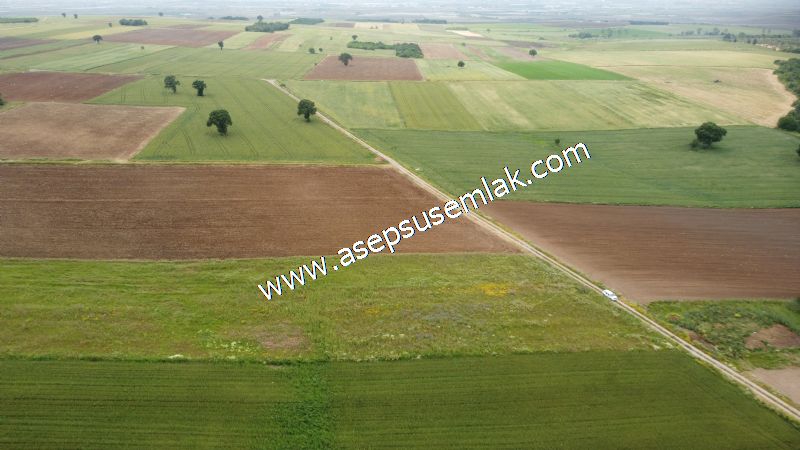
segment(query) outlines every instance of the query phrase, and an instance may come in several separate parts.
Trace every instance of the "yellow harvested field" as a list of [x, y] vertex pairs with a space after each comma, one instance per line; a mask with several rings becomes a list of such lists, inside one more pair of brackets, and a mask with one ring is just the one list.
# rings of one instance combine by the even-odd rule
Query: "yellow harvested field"
[[661, 89], [671, 92], [702, 104], [716, 108], [762, 126], [773, 127], [779, 118], [791, 109], [795, 96], [785, 88], [770, 69], [742, 68], [674, 67], [666, 68], [662, 66], [619, 66], [612, 69], [617, 72], [656, 85]]

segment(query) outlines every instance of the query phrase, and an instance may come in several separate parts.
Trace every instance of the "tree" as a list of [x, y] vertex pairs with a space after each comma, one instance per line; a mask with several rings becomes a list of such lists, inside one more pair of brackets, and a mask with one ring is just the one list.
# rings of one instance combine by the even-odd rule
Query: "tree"
[[74, 18], [74, 19], [78, 19], [78, 14], [73, 14]]
[[108, 22], [108, 27], [111, 28], [113, 27], [113, 23], [112, 22]]
[[338, 60], [342, 62], [345, 66], [348, 66], [351, 60], [353, 60], [353, 56], [351, 54], [347, 53], [341, 53], [338, 58]]
[[224, 43], [223, 41], [222, 41], [220, 41], [217, 43], [221, 51], [222, 49], [223, 51]]
[[788, 131], [796, 131], [800, 130], [800, 122], [797, 118], [793, 111], [779, 119], [777, 124], [778, 128]]
[[559, 139], [561, 138], [555, 138], [554, 142], [557, 146], [560, 145], [561, 140]]
[[162, 12], [160, 12], [158, 13], [159, 17], [163, 17], [164, 15], [164, 13]]
[[258, 22], [263, 22], [264, 17], [262, 15], [258, 15], [257, 18]]
[[462, 60], [460, 60], [457, 64], [459, 68], [461, 68], [465, 67], [465, 62]]
[[174, 94], [177, 90], [177, 86], [181, 84], [179, 80], [178, 81], [174, 75], [169, 75], [164, 78], [164, 87], [167, 89], [171, 89]]
[[529, 53], [529, 55], [533, 57], [537, 56], [538, 52], [536, 49], [530, 49], [528, 53]]
[[[799, 145], [796, 151], [799, 157], [800, 157], [800, 147]], [[4, 104], [2, 103], [2, 98], [0, 98], [0, 105]]]
[[62, 17], [65, 18], [66, 18], [67, 14], [65, 13], [61, 13]]
[[0, 95], [0, 106], [1, 106], [5, 105], [5, 101], [2, 97], [2, 95]]
[[692, 145], [694, 148], [698, 145], [704, 148], [709, 148], [715, 142], [719, 142], [726, 135], [727, 131], [713, 122], [706, 122], [695, 130], [696, 138]]
[[92, 39], [98, 44], [103, 40], [102, 36], [100, 35], [94, 35]]
[[316, 53], [316, 49], [312, 47], [313, 48], [309, 48], [308, 51], [310, 54], [314, 54]]
[[233, 125], [232, 120], [228, 111], [223, 109], [218, 109], [220, 110], [215, 110], [210, 113], [207, 123], [207, 127], [216, 126], [217, 130], [219, 134], [225, 136], [227, 135], [228, 127]]
[[323, 53], [323, 48], [320, 47], [318, 50], [319, 53]]
[[310, 122], [310, 116], [316, 114], [317, 110], [314, 102], [306, 99], [302, 99], [298, 104], [297, 116], [301, 115], [305, 118], [306, 122]]
[[192, 84], [192, 87], [197, 90], [197, 96], [204, 96], [204, 91], [207, 87], [206, 83], [202, 80], [197, 79], [199, 80], [195, 80]]
[[355, 34], [351, 36], [353, 41], [356, 41], [358, 39], [358, 35], [355, 35]]

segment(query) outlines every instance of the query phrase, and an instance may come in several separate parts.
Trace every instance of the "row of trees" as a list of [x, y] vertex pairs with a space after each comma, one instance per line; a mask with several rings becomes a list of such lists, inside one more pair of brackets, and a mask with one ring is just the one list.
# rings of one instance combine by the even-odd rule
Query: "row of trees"
[[148, 25], [148, 21], [141, 19], [126, 19], [124, 18], [119, 20], [119, 24], [123, 26], [144, 26]]
[[[800, 58], [791, 58], [787, 60], [779, 60], [774, 62], [779, 66], [774, 72], [782, 83], [792, 92], [800, 98]], [[800, 131], [800, 99], [793, 102], [793, 109], [784, 116], [779, 119], [777, 126], [782, 129], [789, 131]]]

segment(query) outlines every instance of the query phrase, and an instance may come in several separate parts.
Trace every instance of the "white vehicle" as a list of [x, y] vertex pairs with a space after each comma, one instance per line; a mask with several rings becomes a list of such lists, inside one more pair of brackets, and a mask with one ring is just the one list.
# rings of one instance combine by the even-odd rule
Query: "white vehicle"
[[602, 294], [608, 298], [612, 301], [618, 301], [618, 297], [617, 296], [613, 291], [606, 289], [602, 291]]

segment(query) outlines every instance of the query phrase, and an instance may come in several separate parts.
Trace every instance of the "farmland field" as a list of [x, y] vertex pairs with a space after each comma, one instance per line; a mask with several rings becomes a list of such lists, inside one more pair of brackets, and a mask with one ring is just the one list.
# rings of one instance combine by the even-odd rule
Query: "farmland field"
[[46, 355], [62, 358], [88, 357], [133, 359], [166, 358], [177, 353], [192, 359], [235, 359], [257, 361], [290, 359], [373, 360], [429, 356], [509, 354], [513, 353], [651, 349], [653, 345], [664, 346], [664, 342], [596, 293], [591, 293], [538, 260], [521, 255], [375, 255], [267, 303], [256, 284], [309, 260], [305, 257], [249, 260], [170, 262], [128, 262], [0, 259], [0, 355], [8, 357]]
[[[0, 159], [16, 160], [34, 158], [71, 159], [127, 160], [143, 148], [148, 141], [183, 112], [183, 107], [141, 107], [60, 103], [29, 103], [0, 114], [3, 126], [0, 130]], [[115, 133], [105, 133], [109, 129], [114, 129]]]
[[403, 122], [388, 82], [360, 82], [356, 83], [340, 81], [305, 81], [291, 80], [286, 82], [287, 87], [301, 98], [313, 98], [318, 107], [326, 114], [345, 126], [359, 128], [403, 128]]
[[94, 74], [43, 72], [25, 72], [19, 73], [0, 74], [0, 92], [5, 93], [5, 99], [15, 101], [41, 101], [79, 102], [91, 99], [116, 88], [140, 78], [136, 76], [118, 76]]
[[346, 66], [334, 56], [328, 56], [305, 75], [304, 80], [336, 80], [369, 81], [410, 80], [422, 81], [422, 77], [413, 59], [395, 58], [381, 58], [357, 56]]
[[674, 51], [670, 50], [650, 51], [571, 51], [567, 52], [556, 51], [548, 54], [553, 57], [576, 63], [599, 67], [607, 67], [611, 70], [616, 66], [645, 66], [649, 65], [660, 66], [726, 67], [755, 68], [774, 68], [774, 60], [780, 58], [785, 59], [791, 57], [791, 54], [752, 52], [746, 52], [719, 50], [715, 51], [698, 50], [694, 51]]
[[[502, 168], [507, 165], [525, 170], [534, 161], [579, 142], [585, 143], [592, 154], [591, 161], [548, 178], [530, 190], [516, 192], [507, 199], [552, 202], [759, 208], [799, 207], [800, 203], [795, 194], [799, 183], [795, 174], [797, 156], [794, 151], [800, 143], [800, 138], [775, 130], [759, 127], [729, 127], [726, 138], [709, 150], [692, 151], [689, 144], [694, 137], [693, 129], [683, 128], [607, 131], [519, 133], [445, 132], [398, 130], [361, 130], [359, 134], [411, 167], [421, 169], [417, 172], [452, 194], [473, 189], [482, 177], [502, 176]], [[561, 138], [561, 146], [554, 145], [555, 138]]]
[[48, 52], [38, 53], [12, 58], [0, 59], [0, 69], [27, 69], [61, 71], [86, 71], [99, 68], [126, 60], [142, 58], [146, 56], [159, 53], [169, 48], [165, 46], [149, 45], [142, 49], [137, 45], [133, 44], [105, 43], [101, 45], [87, 44], [69, 47]]
[[661, 89], [666, 90], [696, 102], [748, 120], [763, 126], [773, 127], [781, 116], [791, 109], [796, 97], [784, 87], [770, 69], [762, 69], [703, 67], [624, 66], [613, 69], [631, 77], [657, 85]]
[[245, 50], [220, 51], [212, 48], [173, 48], [162, 53], [151, 55], [101, 67], [96, 71], [115, 73], [169, 74], [191, 76], [223, 76], [241, 78], [298, 78], [312, 67], [321, 58], [317, 55], [298, 53], [270, 52], [253, 52]]
[[[599, 352], [561, 355], [546, 354], [493, 358], [466, 358], [362, 364], [341, 362], [280, 366], [230, 364], [27, 361], [0, 361], [5, 376], [0, 384], [0, 414], [6, 418], [0, 425], [0, 444], [26, 447], [34, 440], [41, 447], [61, 447], [66, 441], [76, 445], [168, 445], [173, 448], [205, 446], [250, 447], [265, 444], [280, 448], [368, 447], [389, 441], [404, 448], [456, 446], [467, 447], [490, 441], [511, 447], [542, 448], [591, 446], [595, 448], [687, 448], [701, 443], [709, 448], [795, 448], [800, 441], [797, 429], [743, 396], [738, 390], [676, 352]], [[86, 378], [92, 379], [93, 389], [85, 389]], [[592, 424], [576, 429], [571, 424], [578, 422]]]
[[471, 113], [484, 129], [493, 131], [568, 130], [597, 130], [691, 126], [711, 120], [721, 124], [748, 123], [743, 119], [727, 114], [638, 82], [574, 80], [570, 81], [548, 80], [530, 81], [451, 82], [449, 86], [456, 96]]
[[423, 59], [416, 62], [426, 80], [435, 81], [451, 80], [456, 81], [474, 81], [497, 80], [522, 80], [523, 78], [511, 72], [502, 69], [488, 62], [477, 60], [473, 60], [466, 62], [465, 67], [459, 68], [456, 60], [427, 60]]
[[[135, 82], [95, 99], [93, 103], [153, 106], [181, 106], [188, 109], [178, 120], [160, 134], [138, 155], [137, 159], [150, 160], [313, 162], [352, 164], [365, 164], [373, 162], [373, 155], [317, 119], [308, 124], [296, 114], [296, 105], [291, 99], [264, 81], [258, 80], [221, 78], [205, 79], [208, 86], [204, 97], [198, 97], [191, 87], [191, 79], [185, 77], [177, 95], [163, 88], [162, 79], [152, 77]], [[214, 128], [205, 126], [208, 113], [217, 108], [227, 108], [233, 120], [228, 136], [220, 136]]]
[[616, 292], [638, 301], [661, 299], [744, 298], [790, 298], [800, 292], [800, 281], [792, 269], [800, 266], [800, 236], [797, 232], [800, 215], [799, 209], [718, 209], [547, 204], [507, 201], [489, 205], [485, 212], [555, 256], [592, 277], [616, 288]]
[[628, 78], [623, 75], [604, 70], [596, 69], [588, 66], [561, 61], [543, 60], [544, 61], [526, 62], [505, 62], [496, 64], [502, 69], [532, 80], [624, 80]]
[[[368, 237], [417, 214], [424, 232], [425, 221], [419, 213], [442, 203], [386, 167], [243, 166], [116, 166], [94, 167], [0, 165], [4, 182], [0, 187], [4, 215], [0, 220], [0, 256], [60, 258], [138, 259], [238, 258], [275, 256], [333, 254], [341, 248]], [[495, 252], [512, 251], [509, 245], [465, 219], [446, 223], [398, 246], [397, 251], [430, 252]], [[325, 227], [304, 218], [307, 213], [325, 219]], [[48, 206], [34, 209], [24, 208], [26, 202]], [[19, 108], [3, 114], [12, 114], [26, 108]], [[86, 108], [114, 108], [101, 106], [82, 106]]]
[[481, 130], [480, 125], [461, 103], [445, 84], [435, 83], [408, 83], [394, 82], [390, 84], [392, 95], [395, 100], [401, 116], [407, 128], [418, 129], [453, 130]]
[[146, 29], [135, 30], [117, 34], [113, 34], [104, 39], [113, 42], [122, 42], [126, 43], [166, 45], [173, 46], [196, 47], [201, 47], [213, 44], [219, 41], [223, 41], [237, 33], [230, 31], [216, 31], [196, 29], [181, 29], [177, 28], [167, 29], [148, 28]]

